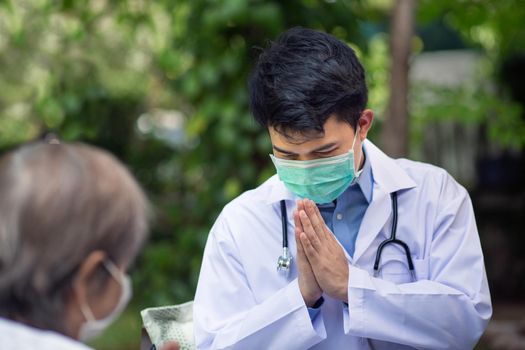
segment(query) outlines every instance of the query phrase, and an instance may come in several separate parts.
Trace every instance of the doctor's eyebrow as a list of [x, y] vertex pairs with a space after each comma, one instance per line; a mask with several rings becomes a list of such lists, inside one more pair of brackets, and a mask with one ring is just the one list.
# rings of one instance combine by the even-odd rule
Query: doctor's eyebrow
[[282, 149], [274, 145], [273, 144], [273, 149], [281, 153], [292, 156], [297, 156], [298, 154], [293, 152]]
[[[309, 152], [310, 153], [323, 152], [330, 151], [336, 148], [337, 144], [336, 142], [333, 142], [319, 147]], [[293, 152], [282, 149], [274, 145], [273, 146], [274, 150], [275, 150], [281, 153], [292, 156], [297, 156], [298, 154]]]

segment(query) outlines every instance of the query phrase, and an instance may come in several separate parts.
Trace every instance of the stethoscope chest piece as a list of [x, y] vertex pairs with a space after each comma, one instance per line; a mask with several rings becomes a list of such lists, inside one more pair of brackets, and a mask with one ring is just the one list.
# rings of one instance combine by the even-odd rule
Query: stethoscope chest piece
[[281, 273], [288, 275], [289, 273], [292, 260], [292, 257], [287, 247], [283, 247], [283, 253], [278, 259], [277, 266], [277, 270]]

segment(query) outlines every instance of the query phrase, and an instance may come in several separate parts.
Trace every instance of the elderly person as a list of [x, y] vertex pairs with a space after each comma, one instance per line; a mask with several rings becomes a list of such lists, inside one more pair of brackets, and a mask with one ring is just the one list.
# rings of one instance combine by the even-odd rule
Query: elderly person
[[[37, 142], [12, 151], [0, 159], [0, 349], [90, 349], [76, 340], [87, 340], [99, 334], [123, 311], [131, 297], [131, 285], [126, 271], [144, 243], [148, 229], [148, 202], [142, 190], [125, 167], [111, 155], [97, 148], [81, 144], [52, 144]], [[179, 348], [172, 345], [169, 349]]]

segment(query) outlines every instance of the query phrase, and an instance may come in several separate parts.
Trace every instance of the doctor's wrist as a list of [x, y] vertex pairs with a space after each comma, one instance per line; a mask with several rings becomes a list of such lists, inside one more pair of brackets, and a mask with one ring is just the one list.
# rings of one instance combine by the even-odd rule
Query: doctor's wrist
[[320, 301], [322, 298], [322, 293], [317, 293], [310, 295], [306, 295], [302, 293], [303, 299], [304, 301], [306, 306], [310, 308], [315, 307], [315, 305], [319, 303], [319, 299]]
[[322, 295], [319, 299], [317, 299], [313, 305], [309, 307], [309, 309], [313, 309], [314, 310], [319, 308], [323, 305], [324, 301], [324, 299]]

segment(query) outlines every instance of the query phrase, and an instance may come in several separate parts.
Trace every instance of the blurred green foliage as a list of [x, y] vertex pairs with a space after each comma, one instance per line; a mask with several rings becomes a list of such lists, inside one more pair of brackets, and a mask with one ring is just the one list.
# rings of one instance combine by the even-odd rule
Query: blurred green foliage
[[[220, 1], [85, 1], [4, 1], [0, 7], [0, 68], [2, 72], [0, 102], [0, 147], [6, 147], [35, 137], [45, 130], [56, 130], [64, 140], [81, 140], [107, 148], [128, 164], [148, 192], [156, 208], [152, 239], [138, 262], [134, 277], [138, 307], [179, 302], [193, 298], [202, 253], [209, 229], [224, 204], [245, 190], [254, 187], [272, 175], [267, 156], [271, 149], [266, 133], [253, 121], [248, 108], [246, 79], [261, 47], [288, 27], [300, 25], [321, 29], [330, 32], [360, 49], [360, 55], [366, 56], [366, 42], [359, 30], [359, 18], [347, 14], [365, 10], [363, 2], [226, 0]], [[183, 116], [184, 138], [170, 143], [158, 137], [157, 129], [167, 128], [175, 121], [174, 116]], [[370, 57], [371, 64], [382, 65], [378, 79], [386, 80], [384, 60]]]
[[485, 131], [483, 137], [504, 148], [519, 151], [525, 144], [525, 123], [523, 107], [519, 104], [513, 101], [510, 95], [502, 91], [497, 94], [491, 77], [495, 74], [493, 65], [486, 56], [478, 62], [474, 70], [474, 77], [458, 86], [436, 86], [424, 81], [416, 83], [412, 86], [410, 107], [412, 115], [411, 124], [412, 153], [422, 141], [423, 134], [428, 131], [428, 126], [443, 122], [455, 122], [465, 126], [482, 125]]
[[[0, 0], [0, 150], [33, 138], [46, 130], [55, 130], [64, 139], [85, 141], [109, 149], [128, 165], [147, 191], [156, 209], [151, 239], [134, 268], [135, 309], [156, 305], [179, 303], [193, 298], [203, 250], [209, 229], [223, 206], [243, 191], [255, 187], [274, 173], [267, 156], [271, 149], [266, 132], [255, 124], [248, 109], [246, 80], [260, 49], [287, 28], [298, 25], [324, 30], [351, 44], [367, 68], [371, 107], [378, 113], [378, 128], [386, 106], [389, 58], [387, 26], [391, 0], [332, 1], [324, 0], [175, 0], [95, 0], [89, 1], [55, 0]], [[417, 20], [423, 23], [442, 17], [471, 44], [486, 52], [491, 68], [486, 79], [496, 75], [498, 63], [515, 48], [517, 42], [523, 44], [523, 14], [511, 9], [521, 8], [518, 0], [483, 1], [488, 6], [476, 6], [480, 1], [443, 1], [421, 0]], [[498, 115], [508, 124], [498, 124], [505, 130], [492, 129], [497, 139], [504, 134], [508, 144], [524, 145], [522, 126], [516, 108], [504, 109], [507, 101], [491, 90], [467, 89], [461, 93], [435, 90], [439, 98], [428, 104], [416, 99], [413, 110], [419, 117], [416, 127], [424, 127], [426, 121], [449, 115], [464, 115], [471, 124], [487, 121], [487, 110]], [[516, 35], [506, 23], [515, 23]], [[369, 31], [370, 22], [381, 29]]]
[[492, 63], [497, 63], [510, 55], [523, 51], [523, 43], [525, 43], [525, 28], [522, 24], [525, 16], [525, 11], [521, 0], [484, 0], [480, 1], [474, 0], [443, 0], [439, 1], [431, 0], [421, 0], [419, 4], [420, 8], [418, 12], [418, 23], [428, 23], [440, 18], [457, 31], [469, 42], [483, 48], [486, 54], [496, 60]]
[[525, 8], [520, 0], [485, 0], [481, 1], [467, 0], [460, 1], [454, 0], [421, 0], [418, 5], [417, 20], [420, 25], [434, 22], [438, 19], [461, 35], [465, 42], [480, 53], [481, 58], [474, 69], [473, 77], [459, 86], [453, 87], [437, 87], [423, 83], [412, 87], [411, 111], [413, 116], [413, 130], [414, 142], [418, 142], [423, 131], [429, 122], [452, 120], [465, 124], [476, 124], [485, 126], [488, 140], [505, 148], [520, 150], [525, 144], [525, 110], [512, 95], [512, 84], [502, 72], [502, 65], [511, 58], [525, 54], [525, 28], [522, 24], [525, 19]]

